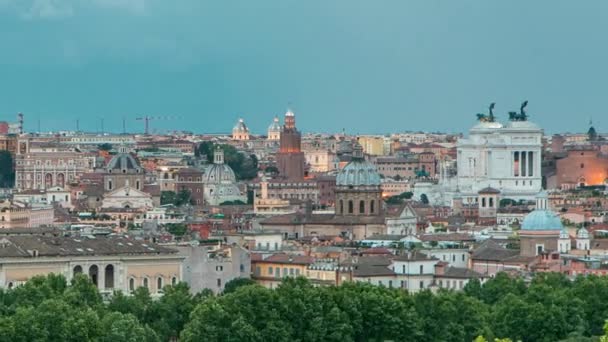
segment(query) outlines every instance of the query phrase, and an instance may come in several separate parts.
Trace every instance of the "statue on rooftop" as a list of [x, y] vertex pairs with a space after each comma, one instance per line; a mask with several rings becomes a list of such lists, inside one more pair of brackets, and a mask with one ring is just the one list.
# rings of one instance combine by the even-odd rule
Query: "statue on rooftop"
[[475, 116], [477, 116], [477, 120], [481, 122], [495, 122], [495, 117], [493, 113], [493, 108], [494, 110], [495, 103], [491, 103], [489, 107], [489, 114], [486, 115], [486, 114], [479, 113]]

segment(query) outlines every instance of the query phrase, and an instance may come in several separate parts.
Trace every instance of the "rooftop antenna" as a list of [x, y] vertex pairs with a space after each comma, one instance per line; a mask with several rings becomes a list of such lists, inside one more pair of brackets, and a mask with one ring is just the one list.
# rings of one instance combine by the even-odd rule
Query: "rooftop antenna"
[[122, 120], [123, 128], [123, 134], [126, 134], [126, 120], [124, 116], [123, 117], [123, 122]]

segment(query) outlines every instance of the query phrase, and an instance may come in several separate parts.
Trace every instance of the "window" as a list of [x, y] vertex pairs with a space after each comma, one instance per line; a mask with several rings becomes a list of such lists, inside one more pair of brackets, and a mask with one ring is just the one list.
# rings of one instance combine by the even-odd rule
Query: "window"
[[171, 282], [174, 287], [177, 283], [177, 279], [176, 277], [172, 277], [172, 278]]
[[420, 265], [420, 274], [423, 274], [424, 272], [424, 265]]
[[372, 200], [370, 202], [370, 213], [373, 214], [375, 209], [375, 202], [376, 201]]
[[276, 277], [279, 278], [280, 278], [281, 274], [281, 270], [278, 266], [276, 269]]
[[389, 288], [392, 288], [393, 287], [393, 283], [392, 280], [389, 280], [388, 282]]
[[404, 265], [402, 265], [402, 273], [405, 274], [406, 274], [406, 266]]
[[406, 282], [402, 280], [401, 283], [401, 288], [406, 288]]
[[343, 202], [343, 200], [340, 200], [339, 205], [339, 213], [342, 214], [344, 213]]
[[144, 278], [143, 281], [143, 287], [148, 288], [149, 288], [149, 282], [148, 278]]
[[300, 275], [300, 270], [299, 269], [295, 269], [295, 275], [298, 276]]
[[465, 256], [466, 255], [462, 254], [462, 259], [463, 263], [465, 260]]
[[351, 200], [349, 200], [348, 205], [348, 213], [351, 214], [352, 214], [354, 209], [353, 208], [353, 201]]
[[359, 212], [360, 214], [364, 214], [365, 212], [365, 205], [363, 200], [361, 200], [359, 204]]
[[216, 266], [216, 271], [220, 272], [223, 271], [223, 266]]
[[420, 281], [419, 285], [420, 289], [424, 289], [424, 281]]
[[157, 293], [162, 291], [163, 285], [163, 281], [162, 277], [158, 277], [157, 280], [157, 290], [156, 288]]
[[222, 282], [220, 278], [218, 278], [217, 281], [217, 287], [220, 287], [221, 289], [222, 283]]
[[241, 274], [243, 272], [245, 272], [245, 268], [244, 264], [240, 264], [240, 270]]
[[268, 270], [269, 275], [273, 275], [273, 267], [269, 267]]
[[452, 255], [452, 261], [455, 262], [456, 256], [454, 255]]
[[292, 277], [294, 274], [294, 269], [292, 268], [289, 269], [289, 273]]
[[261, 267], [259, 266], [257, 266], [255, 271], [255, 275], [259, 276], [261, 272]]
[[580, 168], [584, 168], [584, 163], [581, 163], [580, 166]]
[[129, 281], [129, 291], [134, 291], [135, 289], [135, 280], [134, 278], [130, 278]]

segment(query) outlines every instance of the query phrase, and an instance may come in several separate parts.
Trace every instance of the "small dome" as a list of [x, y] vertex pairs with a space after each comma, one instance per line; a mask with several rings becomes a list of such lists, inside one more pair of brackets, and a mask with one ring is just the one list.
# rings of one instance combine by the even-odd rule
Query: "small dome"
[[542, 231], [549, 230], [560, 230], [560, 231], [564, 228], [560, 218], [556, 214], [549, 210], [541, 210], [537, 209], [528, 214], [524, 219], [522, 225], [522, 230]]
[[589, 239], [589, 232], [584, 228], [580, 228], [577, 232], [577, 239]]
[[231, 183], [236, 183], [236, 177], [234, 171], [226, 164], [212, 164], [207, 167], [204, 173], [203, 178], [203, 183], [208, 184]]
[[560, 233], [560, 234], [559, 238], [562, 239], [570, 239], [570, 236], [568, 230], [565, 228], [563, 228]]
[[233, 131], [238, 132], [248, 132], [248, 129], [246, 125], [245, 124], [243, 119], [239, 119], [233, 129]]
[[[336, 184], [339, 186], [381, 186], [381, 178], [375, 166], [367, 161], [363, 158], [358, 156], [353, 156], [353, 160], [346, 165], [338, 174], [336, 180]], [[357, 144], [357, 148], [361, 146]]]
[[131, 173], [135, 172], [137, 173], [141, 172], [141, 168], [138, 162], [131, 154], [125, 153], [120, 153], [113, 157], [108, 163], [106, 168], [108, 172], [120, 172], [127, 173], [127, 172]]
[[268, 128], [268, 131], [271, 132], [279, 132], [281, 131], [281, 127], [280, 122], [278, 117], [274, 117], [273, 121]]

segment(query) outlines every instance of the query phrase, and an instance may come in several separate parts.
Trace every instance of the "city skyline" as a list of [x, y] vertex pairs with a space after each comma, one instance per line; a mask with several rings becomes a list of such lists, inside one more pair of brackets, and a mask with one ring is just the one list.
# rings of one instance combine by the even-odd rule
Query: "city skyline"
[[339, 132], [343, 129], [352, 134], [424, 131], [465, 132], [475, 122], [475, 114], [485, 112], [490, 102], [497, 102], [496, 113], [501, 122], [525, 100], [530, 100], [529, 118], [550, 133], [562, 131], [586, 132], [590, 118], [602, 133], [602, 84], [608, 73], [604, 61], [608, 52], [600, 43], [608, 25], [604, 19], [608, 5], [600, 1], [577, 4], [565, 2], [408, 2], [389, 1], [381, 5], [348, 1], [321, 2], [273, 1], [262, 3], [213, 4], [199, 1], [181, 1], [178, 5], [142, 0], [123, 1], [97, 0], [88, 2], [39, 0], [31, 1], [4, 0], [0, 2], [0, 41], [5, 52], [0, 58], [4, 79], [0, 84], [0, 120], [13, 121], [17, 111], [26, 114], [26, 130], [36, 130], [38, 119], [43, 130], [75, 129], [77, 118], [83, 131], [100, 131], [100, 117], [104, 117], [104, 131], [122, 132], [124, 116], [128, 132], [143, 132], [143, 124], [134, 118], [142, 115], [183, 117], [179, 120], [152, 122], [152, 129], [179, 129], [197, 132], [229, 132], [238, 118], [243, 117], [253, 132], [263, 134], [275, 115], [281, 116], [289, 105], [296, 111], [302, 131]]

